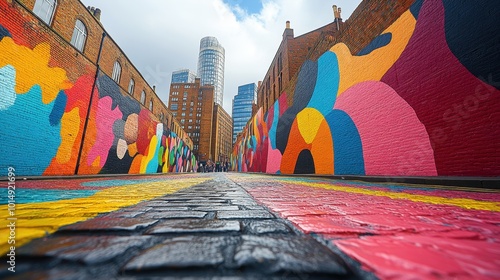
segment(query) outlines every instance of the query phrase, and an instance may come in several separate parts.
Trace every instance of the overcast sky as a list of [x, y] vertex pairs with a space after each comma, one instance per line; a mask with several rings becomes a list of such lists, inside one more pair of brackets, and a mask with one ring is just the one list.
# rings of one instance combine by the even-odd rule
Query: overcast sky
[[109, 35], [114, 39], [146, 79], [151, 86], [155, 85], [158, 96], [167, 104], [172, 71], [188, 68], [196, 73], [200, 39], [206, 36], [214, 36], [225, 49], [224, 109], [230, 114], [232, 113], [232, 99], [237, 93], [238, 86], [250, 83], [256, 83], [264, 77], [281, 41], [286, 21], [290, 20], [295, 37], [323, 26], [333, 21], [332, 4], [342, 8], [342, 17], [345, 22], [361, 0], [152, 0], [133, 1], [129, 0], [112, 1], [94, 0], [80, 0], [87, 6], [97, 7], [102, 10], [101, 21]]

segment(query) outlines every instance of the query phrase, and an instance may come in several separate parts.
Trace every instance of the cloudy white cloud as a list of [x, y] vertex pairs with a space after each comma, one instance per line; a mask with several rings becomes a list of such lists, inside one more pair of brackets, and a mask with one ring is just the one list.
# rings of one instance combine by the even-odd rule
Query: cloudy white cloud
[[206, 36], [215, 36], [225, 49], [226, 54], [225, 69], [224, 108], [231, 115], [232, 98], [237, 92], [238, 86], [258, 81], [263, 79], [281, 41], [286, 21], [290, 19], [295, 37], [330, 23], [333, 19], [332, 4], [342, 8], [342, 16], [345, 21], [362, 0], [263, 0], [263, 7], [259, 14], [252, 14], [242, 10], [236, 10], [220, 0], [144, 0], [140, 1], [124, 0], [117, 1], [81, 0], [87, 6], [99, 7], [102, 11], [101, 21], [109, 34], [118, 44], [151, 85], [156, 85], [157, 93], [163, 101], [167, 101], [171, 75], [172, 71], [187, 68], [196, 72], [200, 39]]

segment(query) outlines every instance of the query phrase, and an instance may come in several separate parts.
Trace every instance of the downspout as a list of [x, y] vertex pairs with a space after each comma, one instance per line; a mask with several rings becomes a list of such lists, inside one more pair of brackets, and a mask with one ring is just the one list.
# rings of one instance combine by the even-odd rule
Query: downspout
[[104, 40], [107, 35], [106, 32], [103, 32], [99, 48], [96, 64], [96, 71], [94, 79], [88, 106], [82, 134], [81, 142], [77, 160], [74, 174], [77, 175], [79, 171], [79, 168], [83, 150], [85, 137], [88, 126], [91, 111], [91, 107], [96, 86], [98, 77], [100, 70], [100, 66], [99, 64], [102, 51], [103, 47]]

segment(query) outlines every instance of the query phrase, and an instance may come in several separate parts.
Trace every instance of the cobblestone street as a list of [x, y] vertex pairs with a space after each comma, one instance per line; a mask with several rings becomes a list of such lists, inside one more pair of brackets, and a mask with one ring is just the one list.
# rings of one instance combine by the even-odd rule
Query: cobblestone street
[[[9, 247], [2, 243], [3, 256], [1, 278], [10, 279], [157, 279], [249, 279], [378, 279], [430, 278], [493, 279], [500, 277], [500, 249], [498, 237], [500, 233], [500, 194], [494, 191], [367, 183], [316, 178], [251, 175], [231, 173], [207, 173], [202, 174], [140, 176], [65, 180], [20, 181], [17, 189], [38, 189], [55, 198], [52, 202], [25, 201], [17, 205], [16, 273], [9, 272], [5, 256]], [[58, 189], [86, 192], [70, 199], [67, 191], [57, 200]], [[5, 221], [6, 206], [2, 206], [0, 214]]]

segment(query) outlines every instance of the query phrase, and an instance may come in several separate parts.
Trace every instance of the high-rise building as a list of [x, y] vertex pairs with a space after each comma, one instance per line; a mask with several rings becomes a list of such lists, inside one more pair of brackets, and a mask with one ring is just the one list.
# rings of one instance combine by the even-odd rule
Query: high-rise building
[[172, 83], [195, 83], [196, 74], [192, 71], [188, 69], [183, 69], [181, 70], [180, 70], [172, 72], [171, 84]]
[[214, 102], [222, 106], [223, 104], [224, 76], [225, 52], [224, 48], [219, 43], [215, 37], [203, 37], [200, 42], [200, 47], [198, 63], [197, 75], [201, 80], [201, 85], [214, 85]]
[[235, 142], [237, 137], [238, 133], [242, 132], [243, 128], [244, 128], [248, 121], [252, 116], [252, 106], [256, 101], [257, 87], [255, 83], [243, 85], [238, 87], [238, 91], [237, 95], [233, 98], [232, 116], [233, 122], [233, 143]]

